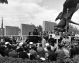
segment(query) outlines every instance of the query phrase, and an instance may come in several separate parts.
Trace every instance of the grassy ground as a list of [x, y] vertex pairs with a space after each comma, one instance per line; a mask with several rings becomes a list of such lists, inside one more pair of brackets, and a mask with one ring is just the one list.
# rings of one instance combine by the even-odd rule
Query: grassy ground
[[[19, 58], [5, 57], [2, 57], [1, 55], [0, 59], [0, 63], [60, 63], [58, 62], [52, 62], [44, 61], [44, 62], [36, 60], [32, 60]], [[75, 63], [78, 63], [79, 61], [79, 56], [75, 57], [74, 58]], [[70, 60], [68, 59], [65, 60], [68, 61], [70, 63]]]
[[[44, 62], [36, 60], [32, 60], [19, 58], [6, 57], [4, 57], [0, 56], [0, 63], [62, 63], [60, 62], [55, 61], [57, 62], [50, 62], [46, 61]], [[71, 59], [68, 58], [64, 60], [69, 63], [70, 63], [79, 63], [79, 55], [75, 56], [74, 58], [72, 58], [72, 62], [71, 61]]]

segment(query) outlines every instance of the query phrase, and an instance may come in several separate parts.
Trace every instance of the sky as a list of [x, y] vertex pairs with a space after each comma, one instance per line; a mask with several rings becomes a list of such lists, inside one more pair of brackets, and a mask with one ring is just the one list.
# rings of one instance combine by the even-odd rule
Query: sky
[[[4, 24], [4, 26], [20, 26], [22, 24], [32, 24], [36, 25], [36, 26], [44, 24], [43, 23], [43, 21], [48, 21], [55, 22], [55, 19], [60, 12], [61, 12], [63, 8], [63, 3], [66, 1], [64, 0], [8, 0], [8, 4], [1, 4], [0, 2], [0, 24], [3, 16]], [[72, 20], [75, 21], [77, 23], [79, 23], [79, 11], [78, 11], [73, 15]], [[56, 22], [57, 23], [60, 21]]]

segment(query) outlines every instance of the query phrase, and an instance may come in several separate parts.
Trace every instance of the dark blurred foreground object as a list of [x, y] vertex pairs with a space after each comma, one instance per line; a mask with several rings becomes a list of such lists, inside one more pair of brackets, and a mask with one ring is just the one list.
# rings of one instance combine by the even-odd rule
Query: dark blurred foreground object
[[6, 0], [0, 0], [0, 3], [3, 3], [8, 4], [8, 1]]
[[71, 20], [71, 19], [73, 15], [79, 8], [79, 0], [66, 0], [63, 5], [63, 11], [59, 13], [59, 14], [55, 20], [56, 22], [59, 18], [60, 20], [60, 21], [57, 26], [57, 27], [62, 29], [66, 29], [67, 33], [69, 28], [69, 23], [75, 24], [79, 25], [79, 24], [72, 21]]

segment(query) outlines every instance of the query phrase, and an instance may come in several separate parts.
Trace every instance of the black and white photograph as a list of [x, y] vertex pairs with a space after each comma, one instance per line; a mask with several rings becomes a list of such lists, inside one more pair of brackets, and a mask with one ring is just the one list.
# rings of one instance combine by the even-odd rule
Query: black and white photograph
[[79, 0], [0, 0], [0, 63], [79, 63], [79, 9]]

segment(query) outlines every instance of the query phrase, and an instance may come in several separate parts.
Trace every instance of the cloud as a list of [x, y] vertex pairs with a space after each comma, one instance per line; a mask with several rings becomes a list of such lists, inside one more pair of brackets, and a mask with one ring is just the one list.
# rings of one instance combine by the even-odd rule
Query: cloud
[[45, 8], [40, 6], [38, 3], [39, 3], [43, 0], [9, 0], [9, 4], [7, 5], [3, 4], [3, 6], [1, 3], [0, 12], [0, 17], [4, 17], [4, 26], [8, 25], [13, 26], [20, 26], [21, 23], [27, 23], [25, 24], [30, 23], [32, 23], [36, 25], [38, 25], [43, 24], [41, 23], [45, 20], [50, 20], [54, 21], [54, 17], [56, 16], [55, 12], [56, 14], [56, 10], [51, 10], [45, 9]]
[[37, 23], [39, 24], [35, 23], [36, 25], [41, 24], [41, 26], [43, 21], [48, 21], [55, 22], [55, 19], [57, 15], [58, 14], [56, 10], [46, 10], [42, 12], [35, 15], [36, 18], [35, 21], [38, 20], [39, 23]]
[[[72, 21], [78, 23], [79, 24], [79, 9], [78, 11], [74, 13], [72, 17]], [[79, 29], [79, 25], [78, 25], [73, 24], [74, 27], [78, 27], [76, 28]]]
[[55, 9], [62, 10], [63, 4], [65, 1], [66, 0], [42, 0], [41, 4], [40, 2], [39, 5], [44, 7], [48, 9]]
[[40, 3], [44, 0], [9, 0], [9, 4], [15, 2], [13, 3], [17, 2], [22, 4], [23, 2], [23, 4], [26, 3]]
[[72, 19], [73, 21], [79, 23], [79, 10], [73, 14]]
[[[56, 22], [54, 21], [56, 17], [59, 13], [60, 12], [62, 11], [58, 9], [58, 8], [62, 7], [60, 6], [57, 8], [54, 7], [54, 4], [57, 5], [55, 4], [56, 2], [53, 4], [52, 3], [52, 2], [47, 4], [48, 7], [50, 7], [50, 4], [52, 4], [54, 8], [51, 7], [51, 9], [44, 7], [46, 6], [41, 6], [40, 3], [44, 2], [42, 3], [46, 2], [47, 3], [47, 0], [8, 0], [9, 2], [10, 3], [6, 5], [4, 4], [0, 4], [0, 17], [5, 17], [4, 18], [4, 26], [8, 25], [13, 26], [20, 26], [21, 23], [28, 24], [32, 23], [33, 24], [38, 25], [42, 25], [43, 23], [43, 21], [47, 21]], [[78, 21], [77, 18], [79, 19], [78, 16], [78, 12], [75, 16], [74, 14], [74, 20], [75, 18], [77, 22]], [[1, 22], [1, 18], [0, 19], [0, 24]]]

